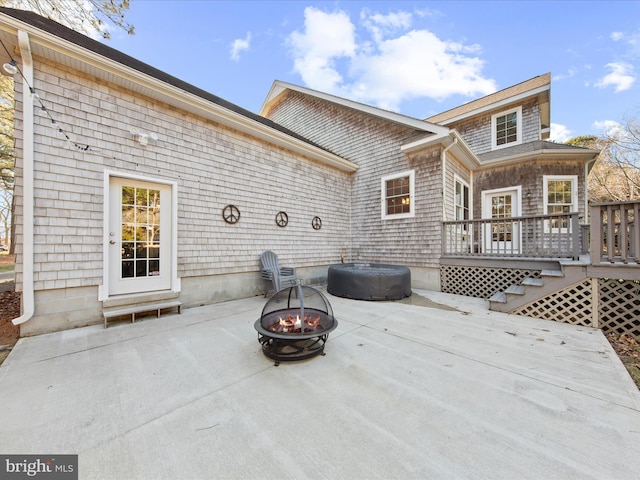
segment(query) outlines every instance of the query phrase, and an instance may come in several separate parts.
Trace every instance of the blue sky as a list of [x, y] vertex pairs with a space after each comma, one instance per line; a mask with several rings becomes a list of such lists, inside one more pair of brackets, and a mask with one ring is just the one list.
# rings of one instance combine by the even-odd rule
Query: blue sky
[[551, 100], [552, 138], [561, 142], [572, 136], [601, 133], [609, 126], [640, 114], [640, 1], [445, 1], [207, 1], [133, 0], [126, 19], [136, 27], [133, 37], [114, 29], [108, 45], [251, 111], [258, 112], [274, 80], [282, 80], [423, 119], [453, 107], [548, 72], [552, 73]]

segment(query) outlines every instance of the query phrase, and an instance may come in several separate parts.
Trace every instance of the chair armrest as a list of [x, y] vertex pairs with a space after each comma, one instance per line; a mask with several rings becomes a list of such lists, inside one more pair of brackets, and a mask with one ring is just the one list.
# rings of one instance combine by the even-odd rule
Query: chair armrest
[[280, 274], [283, 275], [290, 275], [295, 276], [296, 274], [296, 268], [294, 267], [280, 267]]

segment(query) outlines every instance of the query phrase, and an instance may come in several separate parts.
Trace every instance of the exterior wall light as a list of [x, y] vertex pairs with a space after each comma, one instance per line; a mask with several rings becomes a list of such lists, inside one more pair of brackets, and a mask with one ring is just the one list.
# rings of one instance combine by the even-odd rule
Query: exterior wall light
[[3, 68], [6, 73], [10, 75], [15, 75], [18, 71], [17, 65], [16, 61], [12, 59], [10, 62], [3, 64]]
[[144, 146], [148, 145], [150, 141], [154, 142], [154, 143], [158, 141], [159, 137], [156, 133], [148, 133], [139, 131], [136, 127], [130, 127], [130, 132], [133, 137], [137, 140], [140, 145]]

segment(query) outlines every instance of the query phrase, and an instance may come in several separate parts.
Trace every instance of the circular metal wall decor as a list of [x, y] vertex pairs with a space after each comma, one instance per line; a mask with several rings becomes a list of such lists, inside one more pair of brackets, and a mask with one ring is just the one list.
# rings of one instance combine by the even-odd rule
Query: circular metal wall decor
[[288, 216], [286, 212], [282, 211], [281, 211], [276, 214], [275, 220], [276, 224], [280, 227], [286, 227], [288, 223]]
[[312, 219], [312, 223], [311, 223], [314, 230], [318, 230], [321, 229], [322, 225], [322, 221], [320, 217], [316, 216]]
[[238, 208], [234, 205], [229, 204], [222, 211], [222, 215], [225, 222], [229, 224], [234, 224], [238, 222], [240, 218], [240, 212]]

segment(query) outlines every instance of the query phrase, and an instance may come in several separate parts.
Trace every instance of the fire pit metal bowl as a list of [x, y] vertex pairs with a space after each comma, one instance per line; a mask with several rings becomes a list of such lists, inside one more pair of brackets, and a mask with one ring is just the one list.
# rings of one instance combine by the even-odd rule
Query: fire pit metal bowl
[[330, 303], [322, 293], [312, 287], [297, 285], [292, 287], [279, 290], [267, 301], [260, 317], [254, 324], [263, 352], [266, 356], [275, 360], [277, 365], [282, 361], [302, 360], [317, 355], [324, 355], [324, 347], [330, 332], [336, 328], [338, 323], [334, 316]]

